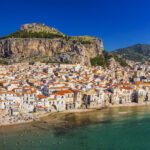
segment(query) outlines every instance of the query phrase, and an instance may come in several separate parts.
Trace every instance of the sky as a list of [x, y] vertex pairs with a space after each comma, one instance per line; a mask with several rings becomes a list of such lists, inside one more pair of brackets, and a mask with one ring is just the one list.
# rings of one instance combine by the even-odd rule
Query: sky
[[43, 23], [51, 27], [54, 27], [65, 34], [73, 36], [74, 35], [88, 35], [97, 37], [102, 39], [106, 50], [111, 51], [116, 49], [125, 47], [136, 44], [150, 44], [150, 0], [2, 0], [0, 6], [0, 37], [8, 34], [18, 30], [22, 24], [35, 22], [38, 23]]

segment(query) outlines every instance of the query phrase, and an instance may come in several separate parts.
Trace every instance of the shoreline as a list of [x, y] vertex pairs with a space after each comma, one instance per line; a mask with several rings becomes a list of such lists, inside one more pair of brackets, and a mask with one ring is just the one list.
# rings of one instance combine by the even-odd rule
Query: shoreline
[[112, 105], [108, 105], [95, 108], [81, 109], [68, 110], [61, 112], [44, 112], [44, 113], [42, 112], [41, 114], [39, 113], [36, 114], [36, 113], [32, 115], [35, 115], [39, 117], [37, 119], [33, 119], [25, 121], [18, 122], [8, 123], [0, 124], [0, 127], [12, 126], [31, 123], [35, 121], [40, 121], [41, 119], [46, 117], [52, 114], [62, 114], [77, 113], [90, 112], [98, 110], [113, 108], [129, 107], [133, 107], [144, 106], [149, 106], [150, 104], [150, 102], [145, 102], [147, 103], [143, 102], [145, 103], [139, 103], [141, 104], [135, 103], [124, 104]]

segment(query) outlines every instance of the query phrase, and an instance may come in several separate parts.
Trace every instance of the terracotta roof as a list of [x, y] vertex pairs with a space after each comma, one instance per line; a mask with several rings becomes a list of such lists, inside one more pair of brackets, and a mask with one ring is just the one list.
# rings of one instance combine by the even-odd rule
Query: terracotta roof
[[55, 94], [58, 95], [62, 95], [70, 93], [73, 93], [73, 91], [69, 90], [61, 90], [63, 91], [59, 91]]
[[43, 99], [48, 98], [46, 96], [42, 95], [38, 95], [36, 96], [40, 99]]
[[0, 100], [0, 104], [2, 102], [8, 102], [5, 100]]
[[120, 87], [121, 91], [123, 89], [127, 90], [131, 90], [133, 88], [127, 87]]
[[57, 99], [53, 98], [49, 98], [48, 101], [55, 101]]
[[20, 104], [19, 103], [15, 103], [15, 104], [12, 105], [14, 106], [20, 106]]

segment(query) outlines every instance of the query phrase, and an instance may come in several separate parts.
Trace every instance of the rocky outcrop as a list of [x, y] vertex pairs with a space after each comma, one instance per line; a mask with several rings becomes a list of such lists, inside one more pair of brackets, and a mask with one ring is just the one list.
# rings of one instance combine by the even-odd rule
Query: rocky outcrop
[[119, 62], [115, 61], [115, 59], [113, 57], [109, 60], [110, 68], [120, 68], [121, 64], [120, 66]]
[[[90, 65], [90, 58], [94, 57], [101, 54], [103, 50], [103, 43], [101, 39], [96, 38], [92, 38], [92, 42], [89, 43], [78, 40], [78, 37], [72, 38], [72, 36], [69, 40], [61, 38], [50, 39], [48, 38], [14, 38], [10, 37], [12, 38], [1, 39], [0, 42], [0, 57], [5, 58], [11, 58], [12, 60], [17, 58], [40, 57], [47, 56], [45, 57], [50, 57], [52, 60], [64, 62], [68, 62], [84, 64]], [[28, 25], [21, 26], [21, 30], [28, 29]]]
[[30, 24], [25, 24], [20, 27], [20, 31], [27, 31], [25, 30], [29, 31], [38, 32], [44, 32], [42, 31], [49, 33], [47, 32], [54, 33], [59, 33], [63, 34], [60, 32], [55, 28], [49, 27], [44, 24], [34, 23], [28, 23]]

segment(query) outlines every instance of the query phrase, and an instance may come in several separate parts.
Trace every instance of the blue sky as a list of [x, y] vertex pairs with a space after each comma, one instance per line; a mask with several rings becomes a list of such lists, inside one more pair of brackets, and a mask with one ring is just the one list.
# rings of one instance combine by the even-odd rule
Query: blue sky
[[104, 48], [109, 51], [120, 48], [139, 43], [143, 43], [150, 44], [150, 0], [6, 0], [2, 0], [0, 6], [0, 36], [6, 35], [19, 29], [20, 25], [27, 23], [35, 22], [40, 23], [44, 23], [49, 26], [54, 27], [66, 34], [71, 35], [89, 35], [98, 37], [103, 39], [104, 44]]

